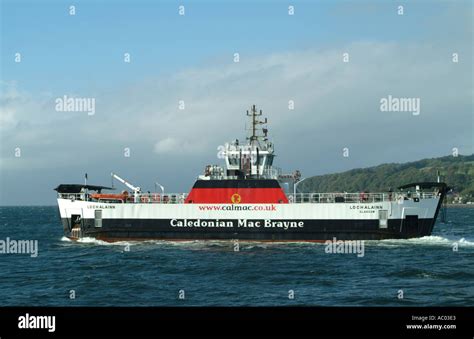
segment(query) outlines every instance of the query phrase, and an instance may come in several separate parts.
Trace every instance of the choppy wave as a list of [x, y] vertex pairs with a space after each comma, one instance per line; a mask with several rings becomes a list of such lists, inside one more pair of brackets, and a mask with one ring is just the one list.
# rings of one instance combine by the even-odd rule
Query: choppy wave
[[61, 241], [68, 242], [72, 242], [86, 244], [90, 244], [106, 246], [118, 245], [122, 246], [132, 243], [127, 241], [121, 242], [108, 242], [100, 240], [90, 237], [86, 237], [75, 240], [74, 241], [64, 236], [61, 239]]
[[116, 245], [125, 245], [128, 243], [126, 242], [108, 242], [101, 240], [96, 239], [91, 237], [85, 237], [77, 240], [78, 243], [91, 244], [107, 246]]
[[[38, 239], [41, 245], [40, 260], [25, 260], [25, 256], [10, 256], [2, 262], [2, 274], [12, 278], [2, 281], [0, 296], [4, 306], [14, 306], [34, 304], [40, 306], [71, 306], [71, 302], [57, 286], [73, 286], [81, 294], [74, 303], [79, 306], [179, 306], [184, 304], [188, 306], [295, 306], [294, 301], [277, 297], [289, 289], [296, 288], [298, 305], [341, 306], [402, 306], [395, 293], [400, 289], [407, 290], [407, 297], [402, 303], [411, 306], [471, 306], [474, 295], [471, 282], [474, 278], [472, 255], [474, 251], [474, 209], [456, 210], [450, 211], [451, 226], [438, 221], [434, 235], [418, 239], [371, 241], [365, 241], [365, 254], [362, 259], [352, 255], [326, 255], [324, 243], [239, 241], [239, 254], [232, 253], [235, 242], [231, 240], [203, 240], [173, 241], [163, 240], [107, 242], [91, 238], [76, 241], [63, 237], [62, 228], [57, 215], [57, 206], [46, 209], [14, 209], [0, 210], [0, 239], [15, 234], [18, 239]], [[177, 301], [176, 294], [178, 288], [185, 288], [190, 299]], [[459, 252], [454, 254], [452, 250], [455, 243], [459, 245]], [[126, 253], [126, 245], [130, 245], [130, 255]]]
[[[161, 247], [171, 247], [195, 249], [229, 248], [233, 248], [235, 244], [235, 240], [198, 240], [180, 241], [162, 240], [126, 241], [108, 242], [90, 237], [85, 237], [76, 241], [77, 243], [98, 245], [103, 246], [127, 246], [147, 245]], [[474, 247], [474, 240], [470, 239], [438, 236], [426, 236], [421, 238], [401, 239], [371, 240], [364, 242], [369, 246], [378, 246], [395, 247], [419, 245], [438, 246], [445, 246], [452, 247], [456, 242], [459, 247]], [[324, 245], [323, 243], [309, 242], [269, 242], [247, 241], [239, 241], [239, 250], [255, 250], [290, 247], [316, 247]], [[74, 242], [70, 239], [63, 236], [60, 241], [69, 242]]]
[[[131, 240], [127, 241], [108, 242], [90, 237], [84, 237], [75, 242], [86, 244], [90, 244], [106, 246], [120, 246], [151, 245], [190, 248], [205, 248], [220, 247], [224, 248], [233, 247], [236, 241], [232, 240], [182, 240], [178, 241], [168, 240], [149, 240], [135, 241]], [[371, 240], [365, 241], [366, 245], [394, 247], [399, 246], [428, 245], [453, 246], [456, 242], [459, 247], [474, 247], [474, 240], [463, 238], [436, 236], [426, 236], [421, 238], [401, 239]], [[255, 249], [264, 249], [282, 247], [311, 247], [324, 245], [323, 243], [311, 242], [269, 242], [247, 241], [238, 241], [239, 248], [248, 250]], [[70, 242], [74, 242], [70, 239], [63, 236], [60, 241]]]
[[401, 239], [390, 239], [378, 241], [368, 241], [367, 243], [376, 245], [393, 247], [394, 246], [422, 245], [427, 245], [431, 246], [435, 245], [442, 246], [447, 246], [452, 247], [456, 242], [459, 247], [474, 247], [474, 241], [470, 239], [462, 238], [449, 237], [437, 236], [426, 236], [421, 238]]
[[[109, 242], [89, 237], [85, 237], [74, 241], [64, 236], [63, 236], [60, 241], [69, 242], [75, 242], [85, 244], [91, 244], [101, 246], [145, 246], [168, 247], [190, 249], [234, 249], [236, 242], [235, 240], [133, 240]], [[322, 243], [299, 241], [289, 242], [287, 241], [283, 242], [245, 241], [239, 240], [238, 243], [239, 250], [262, 250], [275, 248], [296, 247], [311, 247], [324, 245]]]

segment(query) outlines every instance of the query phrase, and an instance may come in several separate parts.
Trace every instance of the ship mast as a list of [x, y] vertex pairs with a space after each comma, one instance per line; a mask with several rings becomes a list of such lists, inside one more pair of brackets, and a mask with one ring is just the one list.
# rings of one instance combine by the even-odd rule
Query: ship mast
[[246, 138], [249, 140], [249, 145], [254, 146], [257, 142], [259, 145], [260, 141], [260, 140], [265, 141], [266, 141], [268, 130], [264, 128], [262, 128], [263, 135], [258, 135], [257, 133], [258, 127], [256, 126], [261, 125], [268, 123], [267, 122], [267, 118], [264, 119], [266, 120], [258, 120], [258, 116], [260, 116], [263, 114], [262, 110], [258, 111], [257, 112], [256, 105], [252, 105], [250, 113], [247, 109], [247, 116], [251, 117], [251, 136]]

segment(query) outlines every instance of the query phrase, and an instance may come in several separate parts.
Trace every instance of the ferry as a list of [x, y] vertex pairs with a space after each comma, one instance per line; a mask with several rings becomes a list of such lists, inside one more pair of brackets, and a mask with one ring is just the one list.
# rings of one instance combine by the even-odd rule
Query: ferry
[[253, 105], [247, 112], [249, 121], [248, 136], [243, 144], [238, 139], [226, 144], [218, 153], [224, 165], [207, 165], [203, 174], [198, 176], [189, 193], [168, 193], [156, 182], [155, 192], [144, 192], [115, 173], [111, 173], [112, 178], [123, 184], [125, 189], [119, 193], [111, 192], [116, 188], [87, 184], [87, 174], [84, 184], [61, 184], [56, 187], [59, 212], [65, 236], [73, 240], [90, 237], [106, 241], [143, 240], [226, 240], [290, 242], [306, 241], [323, 242], [330, 240], [367, 240], [402, 239], [427, 236], [431, 234], [447, 190], [446, 184], [438, 182], [419, 182], [402, 184], [395, 191], [375, 192], [298, 192], [298, 185], [304, 182], [298, 170], [286, 175], [273, 164], [275, 157], [274, 145], [268, 138], [267, 119], [262, 117], [263, 113]]

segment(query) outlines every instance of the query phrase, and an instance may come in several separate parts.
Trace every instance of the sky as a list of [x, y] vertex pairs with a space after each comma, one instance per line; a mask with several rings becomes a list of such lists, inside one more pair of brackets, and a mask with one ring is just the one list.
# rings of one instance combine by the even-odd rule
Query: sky
[[[110, 172], [115, 172], [145, 190], [154, 191], [154, 182], [161, 182], [167, 192], [187, 192], [207, 164], [221, 164], [216, 148], [228, 141], [245, 138], [246, 110], [255, 103], [269, 120], [269, 134], [278, 154], [274, 164], [289, 173], [299, 168], [305, 177], [392, 162], [404, 162], [453, 154], [453, 148], [461, 154], [473, 154], [473, 1], [238, 1], [22, 1], [0, 0], [1, 29], [0, 78], [0, 205], [54, 205], [56, 196], [53, 188], [62, 183], [82, 183], [87, 172], [90, 184], [111, 185]], [[56, 100], [65, 96], [72, 98], [90, 98], [95, 100], [95, 112], [57, 110]], [[420, 112], [381, 110], [381, 99], [390, 97], [420, 100]], [[295, 9], [289, 16], [289, 5]], [[289, 109], [290, 99], [295, 109]]]

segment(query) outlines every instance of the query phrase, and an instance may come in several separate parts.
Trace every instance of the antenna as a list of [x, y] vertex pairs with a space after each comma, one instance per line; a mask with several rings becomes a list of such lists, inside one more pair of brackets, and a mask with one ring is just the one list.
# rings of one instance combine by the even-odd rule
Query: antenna
[[259, 149], [257, 146], [256, 151], [256, 159], [257, 175], [257, 180], [260, 176], [260, 160]]
[[258, 120], [258, 116], [264, 115], [262, 110], [257, 110], [256, 105], [252, 105], [250, 112], [247, 109], [247, 116], [251, 117], [251, 129], [250, 127], [251, 134], [247, 139], [249, 140], [251, 145], [252, 145], [260, 139], [265, 140], [263, 139], [267, 138], [268, 129], [264, 128], [261, 129], [263, 133], [263, 135], [261, 135], [257, 134], [258, 129], [259, 131], [258, 125], [262, 125], [267, 123], [267, 117], [263, 120]]

